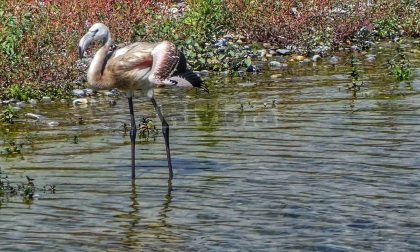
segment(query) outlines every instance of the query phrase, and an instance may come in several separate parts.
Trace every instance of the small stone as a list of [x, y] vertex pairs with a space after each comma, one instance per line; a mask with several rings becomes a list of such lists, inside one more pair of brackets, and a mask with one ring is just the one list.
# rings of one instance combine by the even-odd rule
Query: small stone
[[254, 65], [251, 65], [247, 67], [246, 72], [260, 72], [260, 68]]
[[287, 67], [288, 65], [284, 63], [281, 63], [277, 61], [272, 61], [269, 63], [270, 67], [275, 69]]
[[339, 62], [339, 58], [335, 56], [331, 56], [328, 61], [329, 61], [329, 63], [333, 64], [337, 64]]
[[263, 43], [263, 47], [266, 48], [270, 48], [271, 46], [271, 44], [269, 43]]
[[305, 64], [307, 64], [311, 62], [311, 60], [307, 58], [306, 58], [300, 63]]
[[366, 54], [368, 55], [364, 55], [366, 56], [366, 60], [372, 62], [370, 61], [375, 61], [376, 59], [376, 55], [370, 54]]
[[316, 53], [323, 53], [329, 51], [331, 48], [328, 46], [320, 46], [316, 47], [313, 51]]
[[360, 50], [358, 46], [354, 45], [350, 47], [351, 52], [352, 51], [356, 51]]
[[26, 113], [25, 116], [26, 117], [30, 119], [39, 120], [43, 118], [43, 116], [37, 114], [31, 113]]
[[291, 50], [287, 49], [277, 49], [276, 52], [278, 55], [286, 55], [291, 53]]
[[302, 61], [306, 58], [304, 56], [300, 55], [296, 55], [291, 58], [298, 61]]
[[45, 96], [43, 98], [42, 96], [42, 101], [46, 103], [52, 102], [50, 101], [52, 100], [51, 97]]
[[67, 102], [67, 100], [66, 99], [62, 99], [59, 101], [63, 104], [66, 104]]
[[246, 82], [242, 83], [238, 83], [239, 86], [246, 87], [251, 87], [256, 85], [256, 83], [254, 82]]
[[273, 79], [278, 79], [282, 77], [282, 74], [273, 74], [275, 75], [271, 75], [270, 78]]
[[73, 105], [77, 106], [75, 105], [78, 105], [87, 104], [88, 102], [89, 101], [85, 98], [81, 98], [73, 100], [72, 104], [73, 102]]
[[115, 96], [114, 92], [107, 91], [103, 94], [106, 96], [110, 96], [109, 97]]
[[93, 94], [93, 90], [88, 88], [84, 89], [83, 90], [84, 94], [88, 96], [94, 95]]
[[18, 102], [17, 101], [16, 106], [21, 108], [24, 107], [25, 107], [25, 103], [23, 102]]
[[30, 103], [28, 104], [35, 105], [39, 102], [35, 99], [31, 99], [28, 101]]
[[85, 93], [83, 90], [79, 89], [74, 89], [72, 92], [74, 96], [78, 97], [82, 97], [86, 94]]
[[60, 124], [56, 121], [50, 121], [46, 123], [49, 125], [47, 126], [53, 127], [57, 126]]
[[317, 61], [321, 60], [321, 56], [317, 54], [312, 57], [312, 61], [316, 62]]
[[245, 72], [241, 70], [238, 71], [238, 76], [243, 77], [245, 74]]
[[203, 70], [198, 73], [201, 75], [208, 75], [209, 73], [209, 71], [207, 70]]

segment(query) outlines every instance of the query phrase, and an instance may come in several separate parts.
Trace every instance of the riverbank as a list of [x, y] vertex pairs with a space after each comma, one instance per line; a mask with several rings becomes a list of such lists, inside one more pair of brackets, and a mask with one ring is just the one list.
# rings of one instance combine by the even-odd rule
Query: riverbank
[[397, 40], [402, 36], [419, 37], [419, 16], [417, 2], [409, 2], [389, 1], [385, 3], [367, 4], [360, 0], [349, 1], [345, 4], [340, 1], [332, 1], [327, 4], [322, 1], [304, 5], [293, 1], [283, 1], [281, 5], [274, 3], [212, 0], [210, 1], [186, 1], [175, 4], [170, 1], [142, 1], [142, 4], [124, 1], [98, 1], [93, 4], [89, 1], [69, 2], [40, 2], [14, 1], [10, 3], [0, 3], [2, 29], [0, 36], [2, 54], [0, 54], [0, 97], [2, 101], [59, 100], [72, 98], [75, 90], [85, 88], [85, 71], [84, 62], [77, 61], [77, 48], [78, 40], [90, 24], [101, 21], [109, 25], [116, 44], [137, 40], [159, 41], [164, 39], [172, 41], [184, 51], [193, 69], [200, 72], [215, 71], [230, 75], [239, 75], [246, 71], [257, 72], [262, 70], [260, 62], [265, 62], [274, 67], [285, 67], [283, 60], [270, 60], [279, 56], [305, 62], [329, 57], [339, 50], [363, 51], [370, 47], [379, 39]]

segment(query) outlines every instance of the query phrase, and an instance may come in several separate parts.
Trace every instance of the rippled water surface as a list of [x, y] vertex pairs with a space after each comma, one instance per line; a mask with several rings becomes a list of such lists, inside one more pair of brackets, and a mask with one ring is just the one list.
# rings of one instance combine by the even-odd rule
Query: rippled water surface
[[[367, 62], [361, 54], [364, 86], [357, 92], [347, 90], [350, 68], [344, 64], [348, 59], [343, 55], [340, 65], [334, 66], [326, 62], [315, 65], [292, 64], [289, 68], [232, 80], [212, 76], [208, 82], [213, 85], [210, 95], [190, 90], [158, 89], [155, 95], [171, 125], [170, 135], [174, 167], [173, 190], [168, 193], [167, 172], [163, 137], [159, 134], [155, 140], [137, 142], [137, 178], [133, 184], [130, 179], [130, 141], [123, 129], [123, 123], [129, 123], [128, 107], [124, 97], [97, 99], [97, 103], [83, 107], [56, 103], [25, 107], [24, 111], [44, 115], [46, 119], [38, 122], [26, 119], [2, 129], [3, 142], [11, 139], [24, 143], [21, 156], [0, 156], [0, 166], [14, 182], [24, 181], [26, 176], [34, 178], [37, 185], [55, 184], [56, 194], [38, 192], [40, 196], [30, 204], [23, 203], [21, 197], [12, 197], [0, 207], [0, 251], [297, 251], [397, 251], [420, 251], [420, 85], [419, 48], [411, 44], [411, 62], [415, 66], [414, 79], [410, 84], [394, 81], [383, 66], [386, 58], [394, 52], [385, 45], [370, 52], [378, 55], [377, 61]], [[158, 126], [159, 120], [150, 102], [139, 95], [134, 101], [137, 120], [150, 116]], [[47, 126], [48, 120], [60, 122], [58, 126]]]

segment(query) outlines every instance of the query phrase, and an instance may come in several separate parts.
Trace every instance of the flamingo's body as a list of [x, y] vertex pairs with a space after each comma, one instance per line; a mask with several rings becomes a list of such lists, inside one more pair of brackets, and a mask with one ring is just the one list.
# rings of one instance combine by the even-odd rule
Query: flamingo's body
[[135, 148], [136, 128], [133, 109], [132, 100], [134, 90], [140, 89], [144, 91], [151, 100], [162, 122], [162, 130], [165, 140], [169, 172], [169, 177], [171, 180], [173, 176], [169, 144], [169, 126], [163, 116], [154, 98], [153, 85], [156, 84], [161, 85], [190, 86], [201, 87], [202, 83], [201, 79], [197, 75], [187, 68], [185, 57], [172, 43], [165, 41], [158, 43], [137, 42], [110, 52], [111, 46], [111, 35], [107, 26], [101, 23], [98, 23], [93, 25], [85, 35], [81, 39], [79, 43], [79, 49], [80, 57], [83, 57], [83, 53], [92, 42], [98, 40], [102, 40], [104, 45], [97, 51], [90, 65], [87, 73], [88, 81], [93, 88], [98, 89], [108, 89], [117, 88], [127, 92], [131, 118], [131, 128], [130, 135], [131, 139], [132, 163], [132, 179], [135, 179]]

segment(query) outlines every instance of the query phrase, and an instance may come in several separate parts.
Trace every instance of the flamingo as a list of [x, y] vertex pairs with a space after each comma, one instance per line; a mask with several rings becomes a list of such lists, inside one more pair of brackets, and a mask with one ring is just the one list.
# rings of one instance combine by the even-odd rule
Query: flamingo
[[91, 43], [95, 41], [101, 41], [102, 45], [95, 54], [87, 72], [88, 83], [95, 89], [110, 89], [117, 88], [126, 92], [128, 101], [131, 123], [130, 135], [131, 145], [131, 179], [135, 180], [135, 140], [137, 131], [135, 121], [133, 107], [133, 97], [134, 91], [139, 89], [143, 91], [151, 101], [157, 113], [162, 124], [162, 132], [164, 137], [169, 173], [169, 181], [173, 180], [173, 173], [169, 142], [169, 125], [165, 119], [154, 97], [154, 93], [153, 89], [154, 85], [167, 85], [185, 87], [200, 87], [205, 89], [202, 85], [202, 81], [199, 76], [187, 68], [187, 64], [185, 56], [172, 42], [164, 41], [158, 43], [140, 42], [136, 42], [115, 50], [111, 50], [112, 43], [110, 30], [105, 24], [96, 22], [80, 40], [79, 45], [79, 57], [83, 58], [84, 53]]

